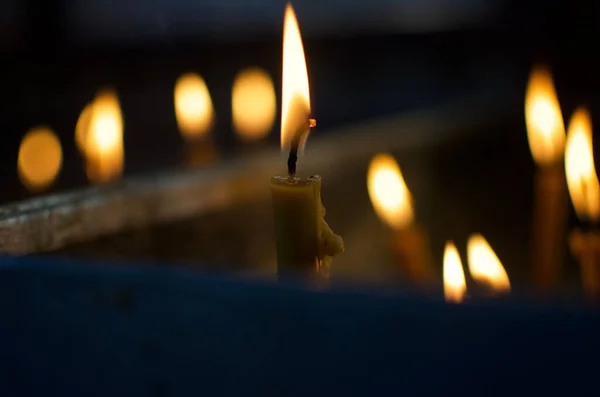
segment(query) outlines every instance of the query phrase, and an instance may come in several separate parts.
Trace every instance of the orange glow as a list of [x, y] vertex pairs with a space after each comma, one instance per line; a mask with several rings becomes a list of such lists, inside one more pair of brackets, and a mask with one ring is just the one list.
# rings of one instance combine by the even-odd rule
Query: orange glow
[[367, 181], [368, 189], [372, 204], [378, 216], [386, 223], [395, 229], [401, 229], [405, 228], [411, 224], [414, 217], [412, 205], [412, 199], [401, 173], [400, 169], [395, 159], [390, 154], [378, 154], [371, 160], [368, 171]]
[[565, 153], [565, 157], [566, 177], [570, 195], [578, 217], [583, 220], [596, 221], [600, 220], [600, 186], [596, 172], [593, 154], [592, 135], [592, 125], [591, 118], [588, 112], [585, 108], [578, 108], [572, 117], [569, 124]]
[[540, 67], [532, 71], [527, 89], [525, 103], [525, 112], [528, 137], [531, 153], [536, 163], [540, 166], [546, 166], [558, 163], [562, 160], [564, 154], [565, 132], [563, 118], [550, 71]]
[[453, 242], [450, 241], [446, 243], [443, 262], [443, 276], [445, 300], [448, 302], [458, 303], [462, 302], [466, 293], [466, 281], [462, 264], [459, 254]]
[[276, 114], [276, 102], [275, 91], [272, 79], [265, 71], [259, 68], [249, 68], [239, 73], [235, 79], [232, 92], [232, 114], [234, 127], [242, 139], [246, 141], [258, 140], [265, 137], [272, 129]]
[[50, 186], [57, 176], [61, 168], [62, 162], [62, 150], [60, 142], [58, 138], [50, 128], [43, 126], [33, 128], [26, 133], [21, 142], [18, 155], [18, 174], [22, 183], [31, 191], [40, 191]]
[[80, 153], [85, 154], [85, 146], [91, 118], [93, 103], [91, 102], [85, 106], [80, 115], [77, 121], [75, 132], [75, 139], [76, 145], [80, 152]]
[[283, 150], [288, 150], [294, 140], [300, 138], [299, 152], [302, 152], [309, 129], [309, 117], [311, 109], [308, 76], [301, 34], [292, 5], [288, 3], [285, 11], [283, 41], [282, 103], [281, 116], [281, 146]]
[[474, 234], [468, 239], [467, 246], [468, 265], [470, 273], [474, 280], [478, 283], [489, 287], [496, 292], [509, 292], [511, 288], [508, 276], [502, 264], [488, 243], [482, 235], [478, 234]]
[[174, 94], [174, 102], [176, 118], [180, 132], [187, 139], [194, 139], [201, 138], [207, 135], [212, 125], [214, 116], [213, 105], [209, 91], [203, 78], [197, 74], [193, 73], [187, 73], [179, 77], [175, 85]]
[[82, 134], [85, 136], [85, 148], [84, 152], [86, 160], [86, 169], [88, 177], [92, 182], [105, 182], [117, 179], [122, 175], [124, 159], [123, 136], [123, 120], [119, 102], [116, 94], [112, 91], [103, 91], [95, 99], [92, 105], [88, 131]]

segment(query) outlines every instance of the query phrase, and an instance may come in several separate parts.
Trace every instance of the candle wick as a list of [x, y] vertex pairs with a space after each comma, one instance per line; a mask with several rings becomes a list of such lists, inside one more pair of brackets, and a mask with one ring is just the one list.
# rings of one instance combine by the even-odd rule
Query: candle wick
[[288, 173], [290, 177], [295, 177], [296, 172], [296, 168], [298, 147], [298, 142], [293, 142], [291, 146], [287, 164], [288, 166]]
[[[300, 144], [304, 140], [305, 141], [308, 134], [308, 130], [304, 132], [296, 135], [293, 140], [291, 144], [290, 151], [288, 159], [288, 174], [290, 178], [295, 177], [296, 173], [296, 167], [298, 156], [298, 151]], [[316, 119], [312, 118], [308, 120], [308, 129], [316, 127]]]

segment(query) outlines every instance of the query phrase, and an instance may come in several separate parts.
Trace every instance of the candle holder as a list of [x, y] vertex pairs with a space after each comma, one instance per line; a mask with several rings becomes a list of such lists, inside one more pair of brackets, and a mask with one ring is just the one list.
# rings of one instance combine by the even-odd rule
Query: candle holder
[[[186, 170], [129, 178], [115, 183], [81, 189], [67, 193], [42, 197], [0, 208], [0, 251], [14, 255], [41, 253], [64, 257], [74, 257], [122, 263], [151, 262], [222, 272], [237, 276], [276, 280], [277, 264], [270, 193], [267, 182], [271, 175], [286, 167], [279, 149], [272, 148], [249, 156], [215, 163], [211, 168]], [[346, 252], [335, 260], [331, 278], [364, 284], [389, 284], [398, 270], [389, 257], [389, 236], [376, 218], [366, 192], [364, 174], [369, 159], [373, 154], [384, 150], [409, 151], [438, 146], [477, 131], [478, 127], [497, 114], [493, 105], [497, 99], [477, 97], [419, 113], [390, 117], [344, 128], [314, 137], [306, 151], [307, 160], [301, 171], [308, 175], [318, 172], [328, 181], [323, 187], [324, 206], [328, 208], [328, 222], [337, 233], [351, 237], [351, 241], [364, 240], [365, 244], [346, 244]], [[432, 245], [439, 240], [440, 234], [431, 233]], [[403, 135], [396, 133], [403, 130], [416, 132]], [[425, 210], [430, 206], [424, 202], [420, 207]], [[430, 233], [438, 229], [426, 225]], [[429, 215], [424, 211], [423, 224]], [[473, 109], [466, 114], [463, 109]]]

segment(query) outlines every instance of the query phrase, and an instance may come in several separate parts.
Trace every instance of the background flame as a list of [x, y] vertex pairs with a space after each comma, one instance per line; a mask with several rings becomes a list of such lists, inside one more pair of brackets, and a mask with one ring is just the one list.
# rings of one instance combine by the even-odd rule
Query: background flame
[[579, 218], [594, 221], [598, 221], [600, 217], [600, 186], [596, 172], [593, 154], [592, 133], [592, 124], [590, 116], [587, 110], [579, 107], [573, 115], [569, 124], [567, 140], [565, 152], [565, 159], [566, 177], [570, 195], [575, 209]]
[[52, 130], [47, 127], [42, 126], [33, 128], [25, 134], [21, 142], [19, 150], [17, 164], [18, 174], [22, 182], [29, 190], [38, 191], [45, 189], [55, 180], [61, 168], [62, 162], [62, 150], [60, 142], [58, 138]]
[[444, 252], [443, 267], [444, 294], [447, 302], [461, 303], [466, 293], [466, 282], [462, 263], [458, 252], [453, 242], [450, 241], [446, 243]]
[[527, 89], [525, 103], [525, 110], [526, 122], [529, 144], [532, 155], [536, 163], [541, 166], [546, 166], [560, 162], [563, 156], [565, 136], [564, 122], [550, 71], [546, 68], [538, 67], [532, 71]]
[[86, 136], [85, 152], [88, 157], [94, 157], [99, 156], [113, 150], [122, 145], [123, 133], [123, 121], [119, 102], [116, 94], [112, 91], [104, 91], [97, 96], [93, 103], [90, 119], [89, 130]]
[[[300, 134], [308, 131], [308, 120], [311, 109], [308, 76], [301, 34], [292, 5], [288, 3], [285, 11], [283, 41], [282, 101], [281, 120], [281, 149], [288, 149], [295, 137]], [[298, 147], [301, 152], [303, 147]]]
[[235, 79], [232, 92], [232, 114], [234, 127], [242, 139], [247, 141], [256, 140], [263, 138], [271, 131], [276, 115], [276, 100], [273, 82], [269, 74], [262, 69], [258, 68], [249, 68], [239, 73]]
[[469, 270], [472, 277], [477, 283], [488, 286], [495, 291], [500, 292], [508, 292], [511, 288], [508, 276], [502, 264], [488, 243], [482, 235], [478, 234], [474, 234], [468, 239], [467, 246], [467, 253]]
[[181, 75], [176, 82], [174, 92], [174, 102], [176, 118], [179, 129], [184, 138], [189, 139], [195, 139], [203, 137], [208, 133], [212, 125], [214, 114], [212, 100], [209, 91], [203, 78], [194, 72]]
[[85, 154], [86, 146], [87, 135], [89, 131], [90, 124], [93, 106], [93, 102], [89, 102], [84, 108], [80, 114], [76, 124], [75, 133], [75, 139], [76, 145], [79, 150], [81, 154]]
[[367, 179], [368, 191], [374, 208], [378, 216], [387, 224], [396, 229], [401, 229], [406, 227], [412, 223], [414, 217], [412, 205], [412, 199], [401, 173], [400, 169], [395, 159], [390, 154], [377, 154], [370, 162]]
[[[98, 94], [91, 105], [91, 109], [84, 108], [80, 117], [80, 121], [82, 130], [76, 132], [76, 141], [79, 134], [85, 141], [83, 152], [86, 160], [86, 171], [89, 180], [96, 183], [105, 182], [116, 179], [120, 176], [123, 170], [124, 162], [123, 131], [123, 119], [118, 98], [114, 91], [106, 90]], [[90, 112], [88, 116], [83, 113]]]

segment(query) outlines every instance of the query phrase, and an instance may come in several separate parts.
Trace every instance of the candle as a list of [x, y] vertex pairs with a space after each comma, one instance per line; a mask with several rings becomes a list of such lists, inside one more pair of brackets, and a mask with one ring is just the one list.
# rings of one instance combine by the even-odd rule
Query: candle
[[270, 183], [272, 193], [277, 251], [278, 275], [280, 281], [299, 277], [313, 281], [327, 280], [329, 276], [331, 258], [344, 251], [343, 240], [332, 231], [324, 220], [325, 210], [321, 201], [321, 179], [318, 175], [307, 178], [296, 178], [297, 155], [302, 153], [309, 130], [310, 101], [307, 71], [300, 32], [292, 6], [288, 3], [285, 13], [283, 43], [283, 69], [281, 125], [281, 145], [284, 150], [289, 150], [288, 167], [288, 176], [273, 176]]
[[435, 284], [436, 279], [428, 237], [424, 229], [414, 221], [414, 215], [411, 196], [396, 160], [390, 154], [377, 154], [370, 162], [367, 179], [368, 189], [372, 204], [379, 218], [393, 230], [392, 250], [399, 266], [404, 274], [413, 284], [422, 289], [427, 289]]
[[489, 244], [481, 234], [472, 234], [467, 241], [467, 255], [469, 272], [471, 276], [480, 288], [481, 294], [487, 297], [503, 295], [507, 294], [511, 290], [509, 278], [503, 266], [495, 253]]
[[569, 235], [569, 245], [572, 253], [579, 261], [584, 290], [588, 296], [595, 299], [600, 298], [600, 233], [597, 228], [600, 217], [600, 186], [595, 169], [592, 140], [592, 127], [590, 115], [585, 108], [578, 108], [569, 122], [565, 153], [565, 162], [567, 183], [572, 202], [579, 220], [589, 227], [576, 229]]
[[199, 74], [189, 72], [182, 75], [176, 80], [174, 91], [174, 101], [175, 115], [179, 130], [186, 142], [185, 151], [185, 160], [187, 165], [193, 167], [208, 164], [216, 160], [217, 156], [217, 151], [213, 140], [210, 134], [214, 121], [214, 113], [212, 101], [210, 93], [204, 80]]
[[443, 262], [443, 281], [445, 301], [453, 303], [461, 303], [465, 297], [466, 293], [466, 281], [462, 264], [458, 251], [455, 245], [452, 241], [448, 241], [445, 246]]
[[562, 115], [550, 72], [547, 68], [539, 67], [532, 71], [527, 90], [525, 103], [526, 123], [530, 150], [537, 167], [534, 179], [534, 205], [532, 235], [532, 262], [534, 283], [541, 292], [546, 293], [556, 286], [560, 278], [565, 255], [565, 247], [563, 237], [566, 233], [567, 219], [567, 190], [565, 181], [563, 161], [565, 133]]

